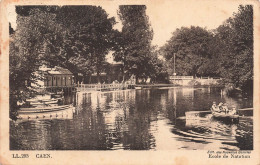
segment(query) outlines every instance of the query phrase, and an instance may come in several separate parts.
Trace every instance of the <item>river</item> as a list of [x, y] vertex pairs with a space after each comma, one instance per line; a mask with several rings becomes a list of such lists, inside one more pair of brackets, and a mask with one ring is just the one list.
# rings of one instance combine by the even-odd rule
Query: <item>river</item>
[[170, 88], [165, 88], [115, 91], [103, 92], [79, 93], [65, 97], [65, 103], [73, 103], [76, 108], [69, 116], [62, 118], [43, 119], [31, 120], [26, 119], [14, 121], [10, 121], [10, 149], [13, 150], [176, 150], [180, 149], [193, 150], [253, 150], [253, 119], [252, 114], [241, 114], [239, 123], [227, 123], [214, 119], [211, 114], [199, 115], [188, 117], [185, 116], [185, 112], [192, 111], [207, 111], [211, 106], [213, 101], [220, 102], [226, 102], [230, 105], [234, 105], [238, 108], [242, 108], [253, 107], [253, 103], [252, 98], [245, 98], [241, 97], [233, 98], [221, 95], [220, 88], [193, 88], [174, 87]]

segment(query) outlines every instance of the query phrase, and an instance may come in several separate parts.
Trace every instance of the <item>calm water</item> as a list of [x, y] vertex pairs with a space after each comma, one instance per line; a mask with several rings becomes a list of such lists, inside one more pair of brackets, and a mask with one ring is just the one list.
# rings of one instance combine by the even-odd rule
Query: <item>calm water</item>
[[73, 96], [67, 97], [65, 101], [74, 103], [76, 110], [65, 117], [57, 119], [31, 120], [10, 121], [10, 149], [15, 150], [174, 150], [178, 149], [197, 150], [221, 149], [228, 150], [253, 149], [253, 123], [252, 116], [248, 115], [241, 117], [238, 124], [224, 123], [215, 119], [209, 114], [185, 117], [185, 112], [190, 111], [204, 111], [209, 109], [213, 101], [235, 104], [239, 108], [252, 107], [252, 98], [229, 98], [225, 96], [220, 96], [220, 88], [163, 88], [159, 89], [150, 89], [134, 90], [116, 91], [104, 93], [99, 92], [86, 94], [79, 93]]

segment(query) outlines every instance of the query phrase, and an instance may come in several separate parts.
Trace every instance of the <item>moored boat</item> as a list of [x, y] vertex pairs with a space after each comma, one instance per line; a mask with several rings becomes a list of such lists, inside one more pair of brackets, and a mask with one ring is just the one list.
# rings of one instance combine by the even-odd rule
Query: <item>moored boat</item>
[[67, 118], [71, 116], [71, 114], [75, 112], [75, 107], [74, 107], [71, 105], [63, 105], [61, 106], [47, 106], [31, 108], [21, 108], [18, 110], [18, 114], [17, 118], [20, 119], [45, 119], [58, 118], [62, 118], [66, 117]]
[[49, 100], [34, 102], [30, 102], [30, 105], [35, 106], [43, 105], [50, 104], [57, 104], [58, 103], [58, 99], [51, 99], [53, 100]]
[[60, 94], [61, 92], [58, 94], [54, 93], [50, 93], [42, 95], [38, 94], [35, 96], [31, 98], [26, 99], [26, 102], [36, 102], [49, 101], [58, 100], [62, 100], [64, 98], [63, 94]]
[[71, 108], [73, 108], [73, 106], [71, 105], [62, 105], [60, 106], [47, 106], [41, 107], [25, 108], [21, 108], [18, 110], [18, 114], [34, 113], [43, 113], [50, 112], [59, 111]]

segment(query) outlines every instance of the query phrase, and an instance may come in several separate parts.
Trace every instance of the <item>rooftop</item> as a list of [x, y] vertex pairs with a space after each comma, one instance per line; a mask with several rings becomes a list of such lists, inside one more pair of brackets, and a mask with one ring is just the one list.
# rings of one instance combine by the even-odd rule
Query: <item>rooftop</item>
[[45, 66], [42, 66], [38, 69], [41, 71], [47, 72], [47, 73], [51, 74], [62, 75], [66, 74], [67, 75], [72, 75], [72, 72], [71, 72], [67, 69], [60, 67], [56, 66], [53, 68], [49, 68]]

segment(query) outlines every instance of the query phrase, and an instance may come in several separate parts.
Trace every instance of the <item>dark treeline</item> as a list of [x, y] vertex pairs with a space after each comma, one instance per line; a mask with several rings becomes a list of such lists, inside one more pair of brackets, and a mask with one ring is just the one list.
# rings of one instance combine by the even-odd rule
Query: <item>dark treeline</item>
[[[123, 26], [121, 31], [116, 30], [112, 27], [117, 23], [114, 17], [109, 17], [106, 11], [98, 6], [16, 6], [17, 18], [17, 27], [14, 31], [10, 25], [9, 26], [11, 39], [10, 44], [10, 100], [11, 106], [15, 106], [17, 101], [23, 99], [33, 89], [29, 85], [38, 78], [34, 74], [41, 65], [45, 64], [49, 66], [61, 66], [67, 68], [77, 76], [79, 72], [86, 76], [96, 73], [99, 81], [99, 74], [107, 69], [108, 64], [105, 58], [108, 53], [112, 50], [115, 60], [123, 62], [123, 70], [124, 80], [126, 80], [133, 74], [139, 79], [146, 80], [149, 76], [153, 82], [167, 82], [168, 76], [173, 73], [173, 55], [176, 54], [176, 69], [177, 75], [210, 76], [214, 76], [223, 77], [226, 84], [231, 84], [235, 87], [241, 88], [252, 87], [253, 77], [253, 11], [252, 6], [239, 6], [239, 11], [226, 21], [216, 29], [210, 31], [200, 27], [183, 27], [173, 32], [170, 40], [162, 47], [159, 50], [151, 44], [153, 37], [153, 31], [146, 13], [146, 5], [139, 5], [137, 6], [119, 6], [118, 14]], [[166, 60], [162, 60], [158, 59], [158, 54], [162, 54]]]
[[173, 32], [171, 38], [164, 46], [160, 48], [161, 54], [163, 54], [167, 62], [168, 70], [171, 75], [173, 73], [173, 69], [174, 53], [175, 53], [177, 75], [207, 76], [216, 77], [222, 77], [225, 84], [229, 84], [231, 86], [245, 90], [252, 90], [253, 84], [253, 8], [250, 4], [246, 6], [239, 6], [238, 12], [234, 13], [232, 18], [227, 19], [224, 23], [214, 30], [208, 30], [204, 28], [192, 26], [189, 28], [183, 27]]

